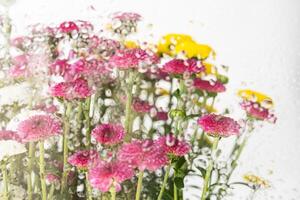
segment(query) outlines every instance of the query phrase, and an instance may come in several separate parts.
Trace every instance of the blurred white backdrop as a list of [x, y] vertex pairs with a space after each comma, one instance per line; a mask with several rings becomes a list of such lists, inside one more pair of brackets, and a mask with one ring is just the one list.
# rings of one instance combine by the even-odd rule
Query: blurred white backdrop
[[[146, 22], [152, 24], [151, 30], [149, 24], [147, 31], [139, 34], [143, 37], [154, 40], [163, 34], [173, 32], [190, 34], [199, 42], [211, 45], [217, 51], [217, 62], [230, 66], [229, 73], [230, 81], [228, 85], [228, 92], [219, 98], [217, 105], [221, 108], [225, 106], [229, 107], [233, 114], [238, 116], [238, 101], [235, 95], [238, 88], [251, 88], [268, 94], [275, 100], [275, 107], [278, 118], [276, 125], [267, 125], [255, 133], [251, 139], [241, 158], [241, 164], [235, 174], [235, 179], [239, 181], [246, 172], [253, 172], [269, 180], [271, 188], [257, 195], [255, 199], [265, 200], [269, 199], [296, 200], [300, 199], [300, 135], [300, 82], [300, 1], [292, 0], [181, 0], [163, 1], [159, 0], [19, 0], [11, 7], [10, 14], [14, 23], [15, 34], [21, 34], [27, 25], [38, 23], [58, 23], [62, 21], [76, 19], [83, 19], [92, 21], [100, 26], [104, 16], [116, 11], [132, 11], [140, 13]], [[234, 197], [233, 199], [246, 199], [245, 194], [241, 197]], [[188, 195], [191, 200], [196, 198]]]

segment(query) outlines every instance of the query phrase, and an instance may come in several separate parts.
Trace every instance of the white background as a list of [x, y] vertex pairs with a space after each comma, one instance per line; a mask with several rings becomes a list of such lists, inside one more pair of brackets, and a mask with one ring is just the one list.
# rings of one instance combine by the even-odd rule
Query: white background
[[[116, 11], [134, 11], [143, 15], [145, 21], [154, 24], [151, 30], [156, 38], [166, 33], [174, 32], [191, 34], [198, 42], [209, 44], [216, 50], [218, 62], [230, 66], [228, 92], [219, 98], [218, 106], [228, 106], [235, 114], [238, 101], [235, 97], [237, 89], [247, 87], [267, 93], [274, 99], [278, 121], [276, 125], [267, 125], [254, 134], [241, 158], [242, 162], [235, 178], [240, 180], [242, 175], [248, 172], [253, 172], [269, 180], [272, 186], [269, 190], [257, 195], [256, 199], [271, 199], [296, 200], [300, 199], [300, 155], [300, 104], [299, 100], [300, 94], [300, 2], [296, 0], [179, 0], [166, 1], [144, 0], [93, 0], [18, 0], [16, 4], [12, 6], [10, 13], [17, 32], [21, 33], [27, 25], [40, 22], [45, 23], [54, 22], [58, 23], [65, 20], [83, 19], [101, 23], [101, 17]], [[246, 199], [245, 195], [236, 199]], [[149, 34], [143, 36], [149, 38]]]

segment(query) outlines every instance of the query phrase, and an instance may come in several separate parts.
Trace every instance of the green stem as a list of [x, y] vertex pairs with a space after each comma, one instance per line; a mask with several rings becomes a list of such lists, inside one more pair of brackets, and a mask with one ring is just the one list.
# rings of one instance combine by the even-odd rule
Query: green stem
[[134, 82], [134, 72], [130, 71], [129, 72], [129, 78], [126, 91], [126, 95], [127, 99], [126, 100], [125, 117], [125, 129], [126, 133], [125, 140], [126, 142], [130, 142], [132, 137], [132, 103], [133, 97], [132, 90]]
[[34, 159], [34, 151], [35, 145], [34, 147], [34, 142], [30, 142], [29, 145], [28, 160], [29, 158], [28, 169], [27, 186], [28, 200], [32, 200], [33, 198], [32, 179], [32, 171], [34, 170], [32, 170]]
[[177, 186], [176, 185], [175, 180], [173, 183], [173, 192], [174, 192], [173, 196], [174, 200], [178, 200]]
[[[213, 169], [214, 160], [211, 160], [207, 169], [205, 175], [204, 183], [201, 197], [201, 200], [205, 200], [206, 198], [206, 194], [209, 188], [210, 181], [211, 175], [211, 173]], [[214, 154], [216, 149], [217, 149], [218, 143], [220, 138], [218, 137], [217, 136], [214, 140], [212, 148], [212, 155]]]
[[63, 171], [61, 187], [61, 193], [64, 193], [65, 189], [66, 189], [67, 181], [68, 168], [67, 167], [68, 161], [67, 163], [68, 155], [68, 136], [70, 129], [70, 125], [69, 121], [71, 110], [72, 107], [70, 102], [68, 102], [67, 105], [66, 112], [65, 110], [64, 124], [63, 141]]
[[86, 106], [84, 113], [86, 122], [86, 133], [87, 149], [90, 149], [91, 141], [91, 120], [89, 114], [90, 113], [91, 97], [88, 97], [86, 100], [85, 106]]
[[44, 141], [39, 141], [39, 147], [40, 153], [39, 151], [40, 157], [39, 161], [40, 173], [40, 177], [42, 193], [42, 200], [46, 200], [47, 198], [46, 184], [45, 177], [45, 167], [44, 150]]
[[171, 164], [167, 167], [166, 172], [164, 178], [163, 183], [161, 187], [161, 189], [158, 197], [157, 200], [161, 200], [166, 186], [170, 172], [171, 166]]
[[89, 183], [88, 178], [88, 174], [86, 171], [85, 176], [85, 180], [86, 188], [87, 194], [86, 192], [87, 198], [87, 200], [92, 200], [93, 199], [92, 196], [92, 189]]
[[2, 161], [1, 167], [2, 169], [3, 180], [4, 188], [3, 196], [4, 200], [9, 200], [8, 184], [8, 179], [6, 165], [6, 161]]
[[140, 198], [141, 193], [142, 189], [142, 183], [143, 179], [144, 171], [140, 171], [138, 177], [138, 182], [136, 194], [135, 200], [139, 200]]
[[55, 186], [56, 185], [52, 184], [48, 195], [48, 199], [51, 200], [53, 199], [53, 195], [55, 190]]
[[111, 196], [111, 200], [116, 200], [116, 190], [115, 186], [112, 186], [110, 189]]

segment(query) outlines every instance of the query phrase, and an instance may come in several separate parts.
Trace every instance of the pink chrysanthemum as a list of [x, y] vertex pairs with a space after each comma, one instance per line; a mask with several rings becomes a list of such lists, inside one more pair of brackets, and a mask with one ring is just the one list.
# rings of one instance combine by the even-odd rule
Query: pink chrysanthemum
[[92, 90], [89, 86], [87, 81], [83, 79], [79, 78], [74, 81], [69, 82], [65, 82], [59, 83], [50, 88], [50, 94], [55, 97], [58, 97], [63, 98], [68, 100], [77, 99], [81, 99], [89, 97], [92, 94]]
[[233, 135], [239, 135], [240, 133], [240, 126], [236, 121], [231, 118], [220, 115], [212, 114], [207, 114], [198, 119], [198, 123], [205, 132], [211, 135], [216, 136], [223, 137], [227, 137]]
[[168, 119], [168, 113], [166, 112], [157, 112], [156, 116], [155, 117], [156, 121], [157, 120], [167, 121]]
[[146, 66], [151, 65], [157, 63], [159, 59], [157, 55], [155, 55], [155, 53], [148, 51], [143, 50], [139, 48], [134, 48], [132, 49], [126, 49], [118, 51], [117, 53], [110, 58], [109, 62], [112, 67], [116, 67], [122, 69], [136, 68], [140, 66]]
[[46, 181], [50, 184], [58, 184], [59, 183], [61, 178], [59, 178], [61, 177], [55, 174], [50, 172], [51, 173], [47, 173], [45, 177]]
[[141, 15], [137, 14], [139, 13], [127, 12], [117, 12], [119, 13], [114, 13], [113, 19], [118, 19], [122, 21], [139, 21], [141, 19]]
[[93, 129], [92, 134], [92, 135], [99, 143], [107, 145], [111, 145], [119, 143], [123, 138], [125, 134], [125, 132], [122, 126], [121, 125], [109, 124], [100, 124]]
[[168, 160], [166, 152], [161, 148], [155, 144], [152, 140], [148, 140], [140, 141], [142, 140], [137, 140], [125, 145], [124, 143], [118, 153], [118, 159], [129, 163], [131, 166], [136, 167], [140, 170], [144, 170], [146, 169], [152, 171], [154, 171], [164, 166], [168, 163]]
[[17, 132], [20, 137], [25, 142], [42, 140], [46, 139], [49, 137], [60, 134], [62, 130], [61, 125], [61, 124], [58, 120], [53, 117], [49, 115], [35, 115], [19, 123], [17, 130]]
[[0, 133], [0, 140], [14, 140], [18, 142], [21, 142], [22, 141], [18, 134], [16, 132], [7, 130], [1, 130]]
[[250, 116], [260, 120], [266, 120], [272, 123], [275, 123], [277, 119], [275, 115], [274, 114], [269, 111], [271, 110], [262, 107], [257, 103], [253, 102], [245, 101], [241, 103], [241, 107], [246, 111], [249, 116], [250, 114]]
[[134, 176], [134, 172], [132, 168], [130, 168], [128, 164], [124, 162], [119, 161], [115, 161], [109, 162], [99, 161], [96, 165], [89, 170], [88, 174], [88, 178], [92, 187], [97, 189], [103, 192], [107, 192], [113, 186], [115, 186], [117, 191], [121, 191], [121, 186], [120, 184], [124, 181], [133, 177]]
[[134, 111], [138, 113], [149, 113], [150, 111], [153, 106], [151, 106], [148, 102], [137, 99], [135, 100], [134, 101], [132, 105]]
[[94, 163], [98, 161], [99, 157], [98, 152], [95, 150], [81, 150], [76, 152], [68, 158], [68, 162], [72, 165], [77, 167], [78, 168], [82, 169], [86, 169], [90, 166], [94, 164]]
[[184, 59], [174, 59], [168, 62], [163, 65], [162, 71], [167, 73], [170, 74], [175, 74], [192, 73], [198, 73], [205, 70], [203, 69], [205, 69], [201, 63], [201, 62], [194, 59], [182, 60]]
[[33, 108], [36, 110], [41, 110], [47, 113], [51, 113], [49, 114], [53, 113], [52, 114], [58, 111], [58, 110], [57, 106], [53, 105], [55, 104], [47, 105], [45, 103], [41, 103], [37, 105]]
[[163, 150], [169, 154], [171, 154], [177, 156], [183, 156], [189, 152], [190, 148], [189, 144], [187, 142], [183, 141], [182, 141], [177, 138], [172, 134], [168, 134], [167, 136], [163, 136], [157, 139], [157, 141], [155, 141], [156, 144], [162, 148]]
[[225, 92], [226, 88], [225, 87], [221, 82], [217, 80], [218, 81], [210, 81], [204, 80], [197, 78], [195, 78], [193, 83], [194, 87], [198, 89], [207, 91], [208, 92], [212, 92], [216, 93]]
[[74, 31], [79, 31], [79, 30], [78, 26], [73, 22], [71, 21], [67, 21], [62, 23], [59, 25], [59, 31], [65, 33], [70, 33]]

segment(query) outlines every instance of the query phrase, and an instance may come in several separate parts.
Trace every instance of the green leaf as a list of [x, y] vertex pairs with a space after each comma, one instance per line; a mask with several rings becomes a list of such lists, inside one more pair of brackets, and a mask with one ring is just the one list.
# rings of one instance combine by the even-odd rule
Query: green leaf
[[174, 179], [175, 185], [178, 186], [176, 187], [180, 189], [184, 187], [184, 181], [182, 177], [175, 177]]

